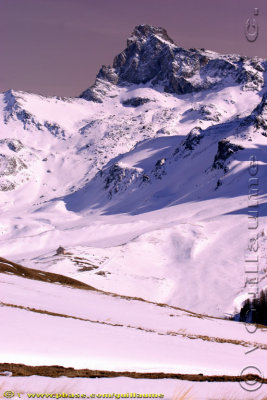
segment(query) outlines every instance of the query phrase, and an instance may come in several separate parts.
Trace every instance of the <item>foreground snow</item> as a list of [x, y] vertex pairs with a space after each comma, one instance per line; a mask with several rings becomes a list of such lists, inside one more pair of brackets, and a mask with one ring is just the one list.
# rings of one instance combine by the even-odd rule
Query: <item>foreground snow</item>
[[33, 376], [25, 378], [19, 377], [5, 378], [0, 378], [0, 389], [2, 393], [9, 389], [16, 393], [20, 393], [21, 398], [24, 400], [28, 398], [26, 393], [51, 393], [84, 394], [88, 395], [95, 394], [125, 394], [129, 393], [152, 394], [163, 394], [165, 400], [221, 400], [225, 399], [246, 400], [264, 400], [266, 393], [266, 385], [264, 385], [255, 393], [250, 393], [241, 388], [238, 383], [217, 383], [176, 381], [171, 379], [157, 380], [122, 378], [115, 378], [111, 379], [105, 378], [86, 379], [80, 378], [50, 378], [44, 377]]
[[[33, 365], [59, 365], [81, 369], [148, 372], [165, 372], [213, 375], [230, 375], [239, 376], [246, 364], [255, 365], [263, 372], [265, 368], [265, 353], [267, 346], [265, 330], [258, 329], [253, 335], [245, 330], [245, 325], [219, 319], [207, 318], [200, 315], [167, 306], [162, 306], [128, 298], [123, 298], [95, 291], [70, 288], [55, 284], [26, 279], [12, 274], [2, 274], [1, 279], [1, 320], [5, 322], [5, 328], [1, 334], [2, 343], [9, 343], [1, 351], [0, 362]], [[256, 346], [257, 350], [250, 352]]]

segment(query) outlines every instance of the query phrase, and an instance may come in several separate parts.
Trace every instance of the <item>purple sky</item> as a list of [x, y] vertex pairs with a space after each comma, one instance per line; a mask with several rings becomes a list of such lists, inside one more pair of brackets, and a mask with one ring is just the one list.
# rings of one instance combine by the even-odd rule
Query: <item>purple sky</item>
[[[224, 53], [239, 53], [245, 55], [257, 55], [267, 59], [267, 0], [261, 0], [66, 0], [0, 0], [0, 28], [1, 42], [0, 92], [11, 88], [49, 95], [76, 96], [93, 83], [96, 75], [102, 64], [111, 65], [115, 55], [125, 48], [126, 40], [136, 25], [146, 23], [166, 28], [170, 36], [179, 46], [187, 48], [194, 47], [198, 48], [202, 47]], [[259, 38], [253, 43], [247, 41], [244, 34], [245, 21], [253, 15], [255, 6], [259, 8], [258, 22], [260, 30]]]

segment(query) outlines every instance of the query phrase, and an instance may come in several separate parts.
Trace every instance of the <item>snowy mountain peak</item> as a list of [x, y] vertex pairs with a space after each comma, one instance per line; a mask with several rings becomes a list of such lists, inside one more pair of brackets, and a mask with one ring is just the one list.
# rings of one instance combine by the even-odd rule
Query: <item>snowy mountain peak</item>
[[159, 38], [171, 44], [174, 44], [173, 40], [169, 37], [167, 31], [163, 28], [159, 27], [155, 27], [147, 24], [142, 24], [144, 25], [140, 25], [136, 26], [133, 32], [127, 41], [127, 47], [129, 47], [134, 43], [140, 42], [144, 42], [150, 38], [151, 38], [151, 36]]
[[215, 52], [195, 49], [184, 49], [176, 46], [173, 41], [168, 35], [165, 29], [148, 25], [139, 25], [134, 30], [127, 42], [127, 48], [114, 58], [113, 66], [102, 66], [98, 74], [94, 85], [82, 93], [80, 97], [97, 102], [102, 102], [105, 96], [109, 93], [113, 86], [127, 87], [131, 85], [145, 85], [165, 92], [179, 95], [202, 91], [216, 87], [223, 87], [241, 84], [244, 91], [260, 91], [264, 83], [263, 74], [265, 70], [265, 62], [257, 57], [251, 58], [234, 55], [222, 55]]
[[[54, 254], [59, 245], [72, 249], [77, 264], [59, 257], [55, 265], [52, 257], [51, 269], [87, 280], [93, 286], [112, 292], [141, 297], [215, 315], [221, 315], [232, 307], [235, 298], [241, 294], [246, 297], [241, 261], [247, 246], [248, 170], [251, 156], [255, 156], [260, 166], [257, 176], [263, 201], [261, 215], [266, 217], [266, 179], [267, 101], [265, 78], [266, 60], [235, 55], [221, 55], [211, 51], [179, 48], [169, 39], [165, 30], [144, 25], [136, 27], [126, 47], [114, 60], [113, 66], [102, 67], [93, 86], [83, 94], [84, 99], [48, 97], [11, 90], [0, 95], [0, 194], [1, 200], [0, 249], [5, 257], [40, 267], [40, 257], [44, 255], [44, 268], [49, 268], [47, 255]], [[265, 257], [259, 260], [260, 290], [267, 284]], [[233, 249], [229, 261], [225, 259], [225, 248]], [[196, 280], [198, 288], [194, 294], [188, 290]], [[86, 255], [82, 256], [77, 246], [85, 246]], [[96, 271], [91, 266], [103, 264], [103, 270]], [[263, 242], [266, 232], [259, 230], [258, 234]], [[76, 270], [76, 264], [85, 269]], [[265, 220], [258, 225], [266, 226]], [[37, 238], [33, 246], [33, 237]], [[85, 257], [85, 264], [80, 257]]]

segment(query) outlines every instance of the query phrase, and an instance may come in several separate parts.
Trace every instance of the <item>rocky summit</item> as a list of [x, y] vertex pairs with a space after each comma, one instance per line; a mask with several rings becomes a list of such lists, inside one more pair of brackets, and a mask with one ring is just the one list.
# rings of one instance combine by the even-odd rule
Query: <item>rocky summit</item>
[[235, 84], [241, 84], [243, 90], [261, 90], [263, 83], [263, 73], [266, 67], [266, 62], [256, 57], [252, 58], [235, 55], [222, 55], [211, 51], [192, 49], [187, 50], [177, 46], [168, 35], [165, 29], [146, 25], [139, 25], [134, 30], [127, 42], [127, 48], [114, 58], [113, 66], [102, 66], [97, 76], [95, 84], [81, 94], [82, 98], [98, 102], [102, 102], [102, 96], [109, 92], [110, 85], [116, 85], [124, 87], [130, 84], [143, 85], [156, 88], [165, 92], [176, 94], [185, 94]]

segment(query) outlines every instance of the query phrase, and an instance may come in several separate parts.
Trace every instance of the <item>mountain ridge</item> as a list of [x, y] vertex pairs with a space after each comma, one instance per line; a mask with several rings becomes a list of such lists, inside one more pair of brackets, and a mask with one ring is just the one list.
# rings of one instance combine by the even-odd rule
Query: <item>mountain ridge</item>
[[[34, 268], [66, 275], [102, 290], [133, 296], [139, 295], [145, 299], [221, 316], [226, 312], [235, 312], [248, 294], [249, 287], [243, 280], [242, 258], [247, 246], [247, 224], [248, 170], [251, 153], [255, 156], [260, 166], [257, 177], [261, 183], [258, 191], [261, 223], [257, 233], [261, 251], [259, 258], [260, 289], [264, 287], [267, 279], [264, 258], [264, 248], [266, 208], [266, 84], [265, 61], [257, 58], [252, 59], [235, 55], [225, 56], [205, 50], [185, 50], [176, 46], [163, 29], [140, 24], [128, 41], [128, 47], [115, 58], [114, 66], [102, 71], [87, 98], [46, 97], [12, 90], [0, 95], [0, 194], [1, 198], [0, 249], [4, 257]], [[80, 263], [54, 256], [56, 248], [60, 245], [71, 250]], [[101, 101], [89, 101], [91, 96], [98, 96]], [[224, 248], [228, 249], [229, 257], [225, 257]], [[91, 270], [88, 264], [97, 266]]]
[[102, 102], [102, 96], [108, 93], [112, 85], [126, 86], [130, 84], [150, 84], [155, 87], [159, 86], [166, 92], [180, 95], [218, 87], [230, 78], [231, 83], [242, 84], [243, 90], [261, 90], [263, 83], [262, 73], [266, 70], [266, 61], [257, 57], [252, 58], [236, 55], [223, 55], [211, 51], [192, 49], [187, 50], [176, 46], [173, 41], [168, 35], [166, 30], [162, 28], [157, 28], [150, 25], [140, 25], [136, 27], [128, 40], [126, 49], [116, 56], [112, 66], [102, 66], [98, 74], [94, 85], [83, 92], [79, 97], [97, 102]]

